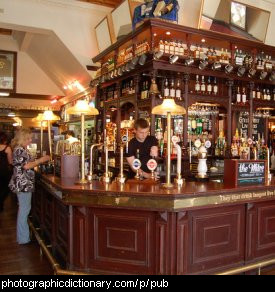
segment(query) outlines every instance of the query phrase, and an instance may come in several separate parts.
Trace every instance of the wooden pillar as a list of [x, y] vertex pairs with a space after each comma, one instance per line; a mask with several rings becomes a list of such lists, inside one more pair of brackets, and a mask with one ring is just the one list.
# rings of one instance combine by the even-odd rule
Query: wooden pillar
[[254, 82], [249, 82], [249, 121], [248, 134], [248, 138], [253, 138], [253, 101], [253, 90], [255, 85]]
[[184, 132], [185, 130], [183, 137], [184, 146], [187, 147], [188, 147], [188, 114], [189, 98], [188, 94], [189, 86], [190, 75], [188, 74], [184, 74], [183, 78], [184, 82], [184, 107], [186, 110], [186, 114], [184, 117]]
[[229, 98], [228, 101], [227, 124], [227, 144], [229, 150], [231, 148], [232, 140], [232, 103], [233, 87], [234, 83], [233, 80], [229, 79], [227, 82], [228, 88], [228, 94]]

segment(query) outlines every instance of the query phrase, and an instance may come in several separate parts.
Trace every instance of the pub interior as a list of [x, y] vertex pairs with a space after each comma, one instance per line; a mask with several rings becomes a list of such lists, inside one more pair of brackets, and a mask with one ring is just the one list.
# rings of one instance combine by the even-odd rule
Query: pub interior
[[[0, 132], [5, 132], [11, 140], [18, 129], [28, 127], [32, 128], [33, 138], [28, 148], [34, 160], [48, 154], [51, 160], [35, 168], [35, 190], [32, 195], [32, 207], [28, 222], [33, 238], [57, 275], [100, 274], [186, 275], [217, 274], [221, 275], [275, 273], [275, 136], [275, 1], [263, 1], [258, 7], [252, 6], [255, 1], [207, 0], [174, 0], [134, 1], [130, 0], [86, 1], [46, 0], [36, 2], [29, 0], [3, 0], [0, 4]], [[142, 144], [133, 152], [133, 142], [140, 128], [134, 125], [141, 119], [150, 125], [148, 133], [156, 141], [157, 153], [144, 161]], [[13, 17], [23, 9], [31, 19]], [[46, 21], [44, 8], [52, 15]], [[66, 137], [72, 132], [73, 138]]]

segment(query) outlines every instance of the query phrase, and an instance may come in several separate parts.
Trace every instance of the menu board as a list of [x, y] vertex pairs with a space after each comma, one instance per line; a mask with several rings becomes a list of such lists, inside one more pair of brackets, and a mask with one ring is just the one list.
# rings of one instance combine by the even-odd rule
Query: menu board
[[265, 166], [265, 162], [255, 162], [251, 161], [247, 162], [238, 161], [238, 173], [237, 175], [238, 185], [253, 184], [264, 184], [265, 182], [265, 170], [266, 172]]
[[[253, 129], [252, 134], [254, 141], [257, 141], [259, 137], [259, 133], [261, 134], [261, 138], [265, 130], [265, 122], [264, 118], [254, 117], [253, 120]], [[248, 136], [249, 120], [249, 116], [244, 112], [240, 112], [237, 116], [237, 128], [242, 131], [243, 136], [249, 137]]]

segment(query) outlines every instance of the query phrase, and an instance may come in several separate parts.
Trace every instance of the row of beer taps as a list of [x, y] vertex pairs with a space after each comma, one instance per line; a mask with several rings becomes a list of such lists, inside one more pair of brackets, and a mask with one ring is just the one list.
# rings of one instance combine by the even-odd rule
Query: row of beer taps
[[[104, 147], [105, 157], [105, 171], [102, 179], [104, 183], [109, 184], [111, 181], [111, 177], [109, 173], [109, 141], [107, 135], [105, 134], [103, 143], [97, 143], [92, 145], [90, 149], [90, 170], [88, 176], [88, 181], [91, 182], [95, 176], [93, 172], [93, 153], [95, 148], [100, 148]], [[128, 153], [128, 137], [123, 135], [122, 140], [120, 147], [120, 171], [118, 176], [116, 180], [121, 184], [123, 184], [126, 182], [126, 178], [124, 174], [124, 168], [123, 164], [124, 158], [124, 147]], [[175, 182], [178, 186], [182, 186], [184, 182], [181, 173], [182, 154], [180, 145], [178, 144], [178, 140], [171, 138], [177, 150], [177, 176]], [[155, 158], [148, 160], [147, 165], [148, 168], [151, 172], [151, 180], [157, 181], [157, 177], [155, 171], [158, 165], [156, 159]], [[135, 180], [140, 180], [141, 178], [139, 174], [139, 170], [141, 167], [141, 162], [139, 159], [135, 159], [132, 163], [132, 167], [136, 172]]]

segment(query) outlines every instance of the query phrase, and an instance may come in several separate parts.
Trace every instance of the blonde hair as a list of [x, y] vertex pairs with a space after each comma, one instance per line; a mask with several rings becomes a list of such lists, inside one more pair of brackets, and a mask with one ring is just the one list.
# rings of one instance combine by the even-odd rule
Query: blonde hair
[[18, 146], [23, 146], [23, 145], [32, 134], [32, 131], [30, 129], [26, 128], [21, 128], [23, 129], [19, 129], [15, 134], [15, 136], [13, 140], [12, 138], [11, 145], [12, 149], [13, 149]]

